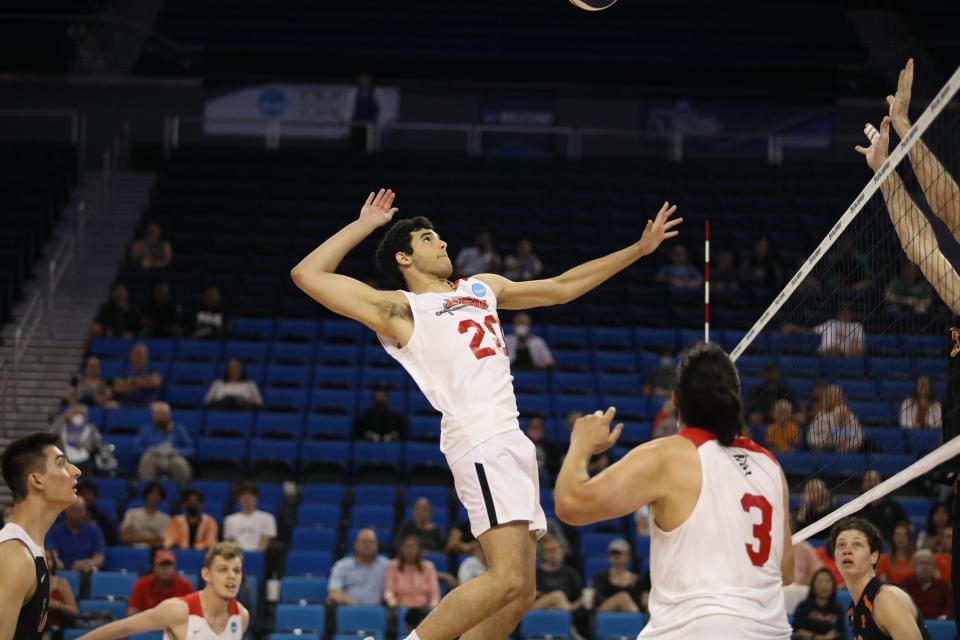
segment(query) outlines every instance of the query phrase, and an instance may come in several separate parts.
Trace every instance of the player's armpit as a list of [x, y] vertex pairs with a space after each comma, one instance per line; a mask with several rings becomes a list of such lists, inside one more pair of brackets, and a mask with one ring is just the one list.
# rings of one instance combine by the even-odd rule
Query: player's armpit
[[378, 333], [392, 337], [405, 342], [406, 335], [397, 335], [401, 326], [406, 323], [412, 328], [412, 312], [406, 299], [401, 293], [394, 291], [379, 291], [353, 278], [335, 273], [322, 272], [309, 274], [294, 270], [292, 277], [297, 286], [315, 300], [335, 313], [358, 321]]
[[901, 589], [889, 585], [881, 588], [875, 600], [874, 613], [874, 618], [880, 629], [889, 635], [895, 640], [922, 640], [922, 636], [916, 621], [917, 611], [909, 595]]
[[552, 278], [519, 282], [515, 282], [496, 274], [479, 274], [474, 277], [490, 287], [497, 300], [498, 309], [521, 310], [555, 305], [565, 303], [572, 299], [572, 294], [569, 288]]
[[36, 579], [35, 563], [31, 562], [22, 544], [13, 541], [0, 545], [0, 564], [4, 569], [0, 574], [0, 640], [11, 640], [14, 635], [22, 606], [26, 597], [34, 586]]

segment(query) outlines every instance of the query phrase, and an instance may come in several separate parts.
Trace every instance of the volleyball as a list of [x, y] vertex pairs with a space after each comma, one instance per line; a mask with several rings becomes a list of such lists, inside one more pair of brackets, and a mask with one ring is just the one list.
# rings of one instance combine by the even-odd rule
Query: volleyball
[[615, 4], [616, 0], [570, 0], [571, 4], [578, 8], [588, 11], [600, 11], [608, 8]]

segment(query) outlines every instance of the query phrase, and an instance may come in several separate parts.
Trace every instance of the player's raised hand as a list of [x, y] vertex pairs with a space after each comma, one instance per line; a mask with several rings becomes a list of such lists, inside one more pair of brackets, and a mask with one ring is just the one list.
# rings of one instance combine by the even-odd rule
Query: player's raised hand
[[913, 58], [910, 58], [899, 74], [896, 95], [888, 95], [886, 99], [889, 106], [889, 116], [896, 131], [902, 136], [909, 130], [912, 125], [909, 119], [909, 108], [911, 99], [914, 70]]
[[590, 450], [592, 455], [596, 455], [605, 451], [613, 446], [618, 439], [623, 429], [623, 423], [619, 423], [611, 430], [610, 425], [615, 415], [615, 408], [611, 407], [605, 412], [597, 411], [579, 418], [574, 424], [571, 441], [585, 446]]
[[871, 143], [869, 147], [856, 146], [855, 150], [862, 155], [864, 155], [868, 165], [875, 173], [879, 170], [887, 160], [889, 143], [889, 129], [891, 122], [890, 116], [885, 116], [882, 121], [879, 130], [871, 124], [867, 123], [864, 128], [864, 132], [866, 136]]
[[377, 228], [388, 224], [398, 209], [392, 206], [396, 195], [392, 190], [381, 188], [377, 193], [371, 192], [360, 212], [359, 220], [370, 224]]
[[665, 239], [677, 236], [680, 232], [674, 229], [683, 222], [683, 218], [669, 219], [677, 209], [677, 205], [672, 205], [668, 202], [664, 202], [655, 219], [648, 220], [644, 231], [639, 243], [640, 248], [645, 255], [653, 253]]

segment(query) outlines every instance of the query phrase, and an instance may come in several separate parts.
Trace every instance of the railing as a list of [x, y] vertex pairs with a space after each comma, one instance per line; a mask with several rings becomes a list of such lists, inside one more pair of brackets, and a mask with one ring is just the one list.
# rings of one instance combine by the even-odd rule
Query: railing
[[[13, 372], [13, 379], [17, 384], [20, 380], [20, 370], [23, 357], [43, 319], [44, 309], [40, 291], [34, 293], [25, 309], [22, 317], [15, 330], [14, 337]], [[15, 401], [19, 404], [18, 396]]]

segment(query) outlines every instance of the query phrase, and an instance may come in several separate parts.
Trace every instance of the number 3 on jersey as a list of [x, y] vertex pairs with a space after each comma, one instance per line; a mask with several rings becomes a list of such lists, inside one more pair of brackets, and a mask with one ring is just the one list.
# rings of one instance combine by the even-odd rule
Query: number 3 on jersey
[[767, 499], [763, 495], [745, 494], [741, 498], [741, 506], [744, 512], [750, 513], [754, 508], [761, 512], [761, 521], [753, 526], [753, 535], [755, 539], [745, 544], [746, 551], [753, 565], [761, 567], [766, 563], [769, 557], [772, 544], [771, 533], [773, 508]]
[[[470, 319], [465, 319], [460, 322], [458, 326], [458, 330], [460, 334], [464, 334], [471, 330], [475, 331], [469, 345], [475, 357], [479, 360], [489, 356], [495, 355], [498, 351], [504, 355], [508, 355], [506, 349], [498, 334], [495, 325], [499, 323], [495, 315], [488, 315], [484, 318], [485, 332], [484, 327], [474, 320]], [[495, 348], [487, 347], [481, 347], [484, 337], [487, 332], [492, 335], [495, 343]]]

